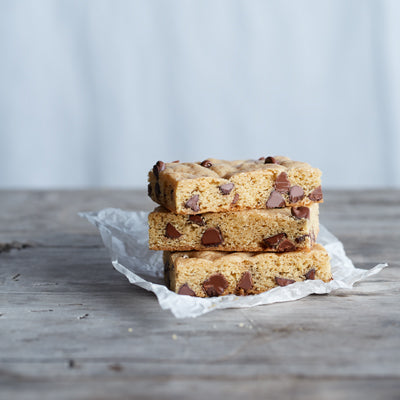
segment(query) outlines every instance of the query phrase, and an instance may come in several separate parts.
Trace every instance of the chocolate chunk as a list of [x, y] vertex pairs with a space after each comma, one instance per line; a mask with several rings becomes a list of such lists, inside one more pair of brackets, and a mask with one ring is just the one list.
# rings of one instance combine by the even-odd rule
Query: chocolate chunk
[[276, 177], [275, 186], [275, 190], [281, 193], [288, 193], [290, 188], [290, 183], [287, 176], [286, 172], [282, 172]]
[[291, 204], [292, 203], [296, 203], [302, 200], [304, 197], [305, 196], [304, 191], [300, 186], [292, 186], [289, 191], [289, 196]]
[[161, 194], [160, 186], [158, 182], [156, 182], [155, 187], [155, 192], [156, 198], [159, 198]]
[[181, 235], [181, 234], [171, 223], [167, 223], [165, 232], [165, 236], [168, 238], [175, 239], [179, 238]]
[[321, 186], [320, 186], [315, 189], [308, 195], [309, 199], [315, 202], [320, 201], [323, 199], [323, 195]]
[[265, 160], [264, 164], [279, 164], [276, 159], [275, 157], [268, 156]]
[[234, 188], [234, 184], [232, 182], [228, 182], [230, 183], [223, 184], [219, 186], [219, 190], [221, 191], [222, 195], [229, 195], [233, 188]]
[[261, 157], [257, 160], [261, 161], [265, 160], [265, 157]]
[[212, 164], [209, 160], [206, 160], [202, 161], [200, 165], [206, 168], [210, 168], [212, 165]]
[[192, 209], [194, 212], [198, 212], [200, 209], [199, 205], [198, 204], [199, 199], [199, 195], [194, 195], [185, 203], [185, 207], [188, 208]]
[[179, 163], [181, 161], [178, 160], [174, 160], [176, 161], [172, 161], [172, 163]]
[[221, 233], [218, 228], [208, 228], [203, 234], [201, 239], [201, 243], [205, 246], [215, 246], [220, 244], [224, 241], [223, 240]]
[[279, 234], [266, 238], [265, 237], [262, 241], [262, 247], [267, 248], [273, 248], [277, 247], [280, 242], [285, 239], [286, 239], [287, 235], [284, 233], [279, 233]]
[[281, 252], [294, 251], [296, 250], [296, 245], [295, 247], [294, 243], [287, 239], [283, 239], [279, 244], [277, 248], [277, 251]]
[[148, 185], [148, 196], [151, 197], [152, 191], [152, 187], [150, 183]]
[[275, 191], [273, 191], [270, 196], [267, 202], [266, 203], [266, 207], [269, 208], [277, 208], [284, 207], [285, 205], [285, 201], [281, 194], [279, 192]]
[[309, 219], [310, 215], [310, 211], [308, 207], [301, 206], [299, 207], [293, 207], [291, 208], [291, 212], [292, 216], [298, 219], [302, 219], [304, 218]]
[[292, 279], [288, 279], [279, 277], [275, 277], [275, 281], [277, 285], [282, 286], [286, 286], [295, 283], [296, 281]]
[[205, 224], [204, 220], [203, 219], [200, 215], [190, 215], [188, 219], [189, 219], [189, 221], [200, 226], [204, 226]]
[[237, 193], [236, 192], [232, 201], [231, 205], [234, 205], [238, 202], [239, 198], [239, 194]]
[[315, 272], [316, 272], [314, 268], [310, 270], [305, 274], [305, 278], [308, 280], [314, 280], [315, 278]]
[[309, 235], [302, 235], [300, 236], [296, 238], [295, 237], [295, 242], [299, 244], [304, 242], [305, 240]]
[[195, 297], [196, 295], [194, 291], [189, 287], [187, 283], [183, 284], [178, 291], [178, 294], [183, 295], [193, 296]]
[[244, 272], [240, 280], [237, 285], [238, 287], [239, 288], [245, 290], [243, 291], [247, 291], [250, 290], [253, 286], [253, 282], [251, 273], [249, 271], [245, 271], [247, 272]]
[[165, 169], [165, 163], [161, 161], [157, 161], [157, 162], [153, 167], [153, 172], [157, 179], [159, 177], [159, 173]]
[[203, 288], [206, 293], [209, 297], [215, 297], [221, 295], [229, 285], [229, 284], [225, 277], [221, 274], [215, 274], [211, 276], [210, 277], [210, 278], [203, 282]]

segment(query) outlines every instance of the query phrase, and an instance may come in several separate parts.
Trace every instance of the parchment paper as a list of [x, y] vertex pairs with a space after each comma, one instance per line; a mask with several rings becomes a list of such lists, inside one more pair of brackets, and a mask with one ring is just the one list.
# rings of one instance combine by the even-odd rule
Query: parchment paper
[[126, 211], [118, 209], [109, 208], [96, 212], [87, 212], [78, 214], [86, 218], [99, 229], [103, 241], [110, 254], [112, 263], [115, 269], [127, 277], [130, 283], [134, 284], [154, 293], [162, 309], [170, 310], [176, 318], [196, 317], [211, 311], [224, 308], [242, 308], [300, 299], [310, 294], [324, 294], [340, 288], [351, 288], [355, 283], [381, 271], [387, 264], [379, 264], [369, 270], [357, 269], [346, 255], [342, 243], [321, 224], [318, 240], [327, 250], [331, 257], [333, 280], [328, 283], [317, 280], [307, 280], [303, 282], [297, 282], [285, 287], [278, 287], [261, 294], [248, 296], [238, 296], [232, 295], [210, 298], [201, 298], [179, 295], [169, 290], [163, 283], [163, 273], [162, 252], [148, 250], [148, 228], [147, 219], [148, 213]]

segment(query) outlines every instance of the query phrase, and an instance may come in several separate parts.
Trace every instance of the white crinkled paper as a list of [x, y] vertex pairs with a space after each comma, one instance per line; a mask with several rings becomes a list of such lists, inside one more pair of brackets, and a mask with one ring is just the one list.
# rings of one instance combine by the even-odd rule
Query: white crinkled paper
[[331, 257], [333, 280], [327, 283], [317, 280], [308, 280], [295, 283], [285, 287], [278, 287], [258, 295], [244, 296], [229, 295], [220, 297], [206, 298], [201, 298], [179, 295], [169, 290], [163, 283], [163, 271], [162, 252], [148, 250], [148, 235], [147, 212], [134, 212], [110, 208], [95, 212], [79, 213], [79, 215], [86, 218], [99, 229], [103, 241], [111, 256], [112, 263], [115, 269], [127, 277], [130, 283], [134, 284], [154, 293], [163, 309], [170, 309], [176, 318], [196, 317], [211, 311], [224, 308], [242, 308], [300, 299], [310, 294], [325, 294], [340, 288], [351, 288], [355, 282], [362, 280], [381, 271], [388, 264], [379, 264], [369, 270], [356, 269], [351, 261], [346, 255], [342, 243], [325, 228], [321, 224], [318, 240], [327, 250]]

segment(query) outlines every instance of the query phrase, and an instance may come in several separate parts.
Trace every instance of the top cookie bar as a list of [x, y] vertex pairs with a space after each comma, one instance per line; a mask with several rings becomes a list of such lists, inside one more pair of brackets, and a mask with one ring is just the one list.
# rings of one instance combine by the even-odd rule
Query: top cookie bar
[[192, 214], [250, 209], [277, 208], [289, 206], [305, 206], [323, 201], [321, 186], [321, 171], [303, 162], [294, 161], [286, 157], [277, 156], [250, 160], [227, 161], [210, 158], [201, 162], [189, 163], [172, 162], [172, 163], [157, 162], [149, 173], [148, 195], [157, 203], [178, 214]]

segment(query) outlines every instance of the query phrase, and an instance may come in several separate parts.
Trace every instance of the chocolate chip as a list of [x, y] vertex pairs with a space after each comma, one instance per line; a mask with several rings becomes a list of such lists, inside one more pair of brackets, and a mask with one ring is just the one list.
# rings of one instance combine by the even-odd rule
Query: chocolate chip
[[215, 246], [220, 244], [224, 241], [223, 240], [221, 233], [218, 228], [208, 228], [203, 234], [201, 239], [201, 243], [205, 246]]
[[165, 232], [165, 236], [168, 238], [172, 239], [176, 239], [180, 237], [181, 235], [181, 234], [171, 223], [167, 223]]
[[200, 165], [206, 168], [210, 168], [212, 165], [212, 164], [209, 160], [206, 160], [202, 161]]
[[174, 160], [176, 161], [172, 161], [172, 163], [179, 163], [181, 161], [178, 160]]
[[244, 272], [240, 280], [237, 285], [238, 287], [239, 288], [245, 290], [243, 291], [247, 291], [250, 290], [253, 286], [253, 282], [251, 273], [249, 271], [245, 271], [247, 272]]
[[165, 169], [165, 163], [161, 161], [157, 161], [157, 162], [153, 167], [153, 172], [157, 179], [159, 177], [159, 173]]
[[158, 182], [156, 182], [155, 186], [155, 190], [156, 198], [159, 198], [161, 194], [160, 186]]
[[261, 161], [265, 160], [265, 157], [261, 157], [257, 160]]
[[275, 157], [268, 156], [265, 160], [264, 164], [279, 164], [276, 159]]
[[281, 194], [279, 192], [275, 191], [273, 191], [270, 196], [267, 202], [266, 203], [266, 207], [269, 208], [277, 208], [284, 207], [285, 205], [285, 201]]
[[211, 276], [207, 280], [203, 282], [203, 288], [206, 293], [209, 297], [213, 297], [221, 295], [229, 285], [228, 281], [225, 278], [222, 274], [215, 274]]
[[308, 280], [314, 280], [315, 278], [315, 272], [316, 272], [314, 268], [310, 270], [305, 274], [305, 278]]
[[281, 193], [287, 193], [289, 192], [290, 184], [286, 172], [282, 172], [276, 177], [275, 186], [275, 190]]
[[305, 240], [309, 235], [302, 235], [300, 236], [296, 238], [295, 237], [295, 242], [299, 244], [304, 242]]
[[310, 215], [310, 211], [308, 207], [301, 206], [299, 207], [293, 207], [291, 208], [291, 212], [292, 216], [298, 219], [302, 219], [304, 218], [309, 219]]
[[238, 202], [239, 198], [239, 194], [237, 193], [236, 192], [232, 201], [231, 205], [234, 205]]
[[286, 233], [279, 233], [279, 234], [266, 238], [265, 237], [262, 241], [262, 247], [267, 248], [273, 248], [277, 247], [279, 243], [287, 237]]
[[234, 184], [232, 182], [228, 182], [230, 183], [223, 184], [219, 186], [219, 190], [221, 191], [222, 195], [229, 195], [233, 188], [234, 188]]
[[150, 183], [148, 185], [148, 196], [151, 197], [152, 191], [152, 187]]
[[198, 204], [199, 199], [199, 195], [194, 195], [185, 203], [185, 207], [188, 208], [192, 209], [194, 212], [198, 212], [200, 209], [199, 205]]
[[263, 239], [261, 245], [266, 249], [275, 249], [279, 252], [293, 251], [296, 250], [296, 245], [295, 247], [294, 243], [287, 239], [287, 235], [285, 233], [281, 233], [271, 237]]
[[281, 252], [294, 251], [296, 250], [296, 245], [295, 247], [294, 243], [287, 239], [283, 239], [279, 244], [277, 248], [277, 251]]
[[200, 226], [204, 226], [205, 224], [204, 220], [203, 219], [200, 215], [190, 215], [188, 219], [189, 219], [189, 221]]
[[288, 279], [279, 277], [275, 277], [275, 281], [277, 285], [282, 286], [286, 286], [295, 283], [296, 281], [292, 279]]
[[183, 295], [193, 296], [195, 297], [196, 295], [194, 291], [189, 287], [187, 283], [183, 284], [178, 291], [178, 294]]
[[321, 186], [320, 186], [315, 189], [308, 195], [309, 199], [315, 202], [320, 201], [323, 199], [323, 195]]
[[291, 204], [292, 203], [296, 203], [302, 200], [304, 197], [305, 196], [304, 191], [300, 186], [292, 186], [289, 191], [289, 196]]

